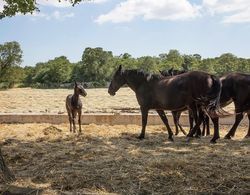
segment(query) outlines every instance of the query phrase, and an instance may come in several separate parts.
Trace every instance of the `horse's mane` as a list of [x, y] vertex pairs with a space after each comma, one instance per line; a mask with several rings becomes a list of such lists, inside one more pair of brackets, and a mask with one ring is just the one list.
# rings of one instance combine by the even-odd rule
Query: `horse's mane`
[[141, 79], [145, 79], [145, 81], [155, 81], [165, 78], [161, 75], [157, 74], [153, 74], [143, 71], [145, 70], [137, 69], [130, 69], [128, 70], [124, 70], [124, 71], [123, 75], [124, 74], [140, 78]]

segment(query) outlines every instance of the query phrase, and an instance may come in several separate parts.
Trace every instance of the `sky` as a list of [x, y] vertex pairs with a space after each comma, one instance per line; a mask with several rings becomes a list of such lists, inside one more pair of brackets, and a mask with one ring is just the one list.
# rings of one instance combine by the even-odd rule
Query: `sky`
[[[101, 47], [105, 50], [112, 51], [114, 55], [119, 55], [124, 53], [128, 53], [135, 57], [139, 57], [147, 55], [153, 56], [157, 56], [162, 53], [167, 53], [171, 49], [177, 49], [182, 54], [199, 54], [204, 58], [219, 56], [224, 53], [232, 53], [239, 57], [250, 58], [250, 0], [135, 0], [92, 0], [84, 2], [72, 7], [68, 1], [62, 0], [60, 4], [57, 0], [37, 0], [39, 11], [33, 14], [23, 15], [19, 14], [13, 17], [0, 20], [0, 44], [11, 41], [18, 41], [23, 51], [23, 59], [22, 66], [33, 66], [39, 62], [45, 62], [56, 57], [64, 55], [72, 62], [77, 62], [81, 60], [82, 54], [86, 47]], [[4, 1], [0, 0], [0, 11], [2, 10]]]

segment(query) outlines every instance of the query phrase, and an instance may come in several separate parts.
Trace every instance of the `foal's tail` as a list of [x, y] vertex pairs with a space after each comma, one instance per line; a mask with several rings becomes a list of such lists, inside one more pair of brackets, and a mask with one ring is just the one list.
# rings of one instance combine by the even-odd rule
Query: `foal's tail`
[[222, 87], [222, 83], [221, 83], [220, 79], [215, 76], [211, 75], [212, 83], [211, 89], [208, 92], [206, 96], [207, 96], [207, 98], [208, 102], [205, 108], [208, 113], [211, 117], [226, 116], [230, 115], [220, 107], [220, 99]]

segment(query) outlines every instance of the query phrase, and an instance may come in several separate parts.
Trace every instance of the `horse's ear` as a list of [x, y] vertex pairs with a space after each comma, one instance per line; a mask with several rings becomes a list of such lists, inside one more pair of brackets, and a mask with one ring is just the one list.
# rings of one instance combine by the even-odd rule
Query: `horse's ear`
[[122, 69], [122, 65], [119, 65], [118, 70], [120, 73]]
[[171, 76], [172, 75], [173, 69], [173, 67], [169, 69], [168, 72]]
[[77, 82], [75, 81], [74, 80], [75, 88], [77, 86]]

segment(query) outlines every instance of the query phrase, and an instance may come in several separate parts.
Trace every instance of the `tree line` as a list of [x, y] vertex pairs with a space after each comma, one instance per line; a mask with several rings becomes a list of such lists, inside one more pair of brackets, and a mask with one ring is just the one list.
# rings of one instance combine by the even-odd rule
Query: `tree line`
[[88, 47], [84, 49], [82, 57], [78, 63], [72, 63], [64, 56], [56, 57], [46, 62], [39, 62], [34, 66], [29, 66], [21, 67], [23, 53], [20, 44], [14, 41], [15, 42], [7, 42], [3, 44], [0, 44], [0, 88], [10, 88], [15, 86], [24, 87], [47, 88], [70, 87], [70, 83], [74, 81], [84, 82], [88, 84], [89, 87], [105, 87], [110, 80], [115, 69], [119, 64], [128, 69], [141, 69], [148, 72], [158, 73], [158, 71], [172, 68], [182, 70], [199, 70], [215, 74], [219, 76], [231, 72], [243, 72], [250, 73], [250, 59], [240, 58], [230, 53], [225, 53], [218, 57], [212, 58], [202, 58], [202, 56], [198, 54], [192, 54], [190, 55], [182, 54], [177, 50], [173, 49], [165, 53], [159, 54], [159, 56], [145, 56], [136, 58], [127, 53], [116, 56], [110, 51], [106, 51], [100, 47], [92, 48]]

